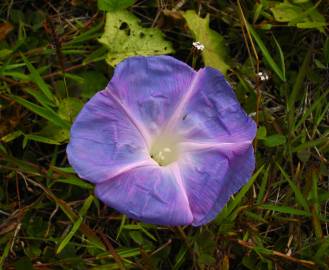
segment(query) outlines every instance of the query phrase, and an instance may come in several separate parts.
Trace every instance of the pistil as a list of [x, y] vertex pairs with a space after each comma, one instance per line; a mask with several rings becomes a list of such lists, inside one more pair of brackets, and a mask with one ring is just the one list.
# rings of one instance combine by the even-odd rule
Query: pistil
[[178, 146], [179, 140], [177, 137], [170, 135], [162, 135], [158, 137], [153, 141], [150, 151], [150, 154], [151, 158], [155, 161], [161, 166], [166, 166], [174, 162], [178, 159], [179, 155], [179, 151]]

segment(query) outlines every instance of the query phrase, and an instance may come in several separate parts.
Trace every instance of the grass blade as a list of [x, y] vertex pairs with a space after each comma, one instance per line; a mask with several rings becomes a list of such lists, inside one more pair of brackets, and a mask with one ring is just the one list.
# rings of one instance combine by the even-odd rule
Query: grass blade
[[271, 166], [269, 165], [265, 171], [263, 175], [262, 181], [259, 191], [256, 201], [257, 204], [261, 203], [262, 200], [264, 196], [266, 189], [266, 187], [268, 179], [269, 171]]
[[57, 126], [67, 129], [71, 128], [70, 127], [70, 124], [66, 121], [59, 117], [54, 111], [49, 108], [45, 108], [28, 101], [20, 97], [16, 96], [11, 96], [11, 98], [20, 104], [36, 114], [46, 119], [51, 122]]
[[285, 65], [284, 55], [280, 45], [274, 35], [273, 34], [273, 38], [277, 47], [279, 53], [281, 65], [281, 69], [284, 80], [285, 82], [286, 78]]
[[295, 106], [296, 99], [299, 92], [301, 91], [302, 87], [306, 74], [306, 72], [309, 66], [311, 58], [311, 49], [309, 49], [300, 68], [295, 82], [291, 93], [289, 97], [287, 102], [288, 112], [288, 118], [290, 125], [291, 126], [292, 126], [294, 122]]
[[59, 254], [66, 246], [67, 245], [78, 230], [79, 229], [84, 217], [89, 209], [94, 198], [94, 196], [90, 195], [89, 196], [85, 201], [81, 209], [80, 209], [78, 218], [74, 223], [70, 231], [64, 238], [59, 245], [56, 251], [57, 254]]
[[263, 42], [260, 37], [250, 24], [247, 24], [248, 29], [256, 42], [264, 57], [266, 61], [270, 66], [272, 69], [278, 76], [282, 81], [286, 81], [286, 79], [284, 73], [275, 62], [271, 56], [268, 50]]
[[293, 148], [292, 151], [293, 152], [297, 152], [307, 148], [311, 148], [318, 145], [323, 144], [325, 145], [326, 143], [328, 146], [328, 137], [324, 137], [317, 139], [303, 143], [298, 146]]
[[[311, 112], [318, 108], [319, 105], [322, 104], [329, 93], [329, 89], [328, 89], [318, 98], [317, 98], [315, 102], [311, 105], [309, 109], [304, 112], [301, 118], [297, 123], [295, 126], [294, 130], [296, 130], [304, 123], [306, 119], [310, 116]], [[328, 103], [327, 106], [325, 110], [324, 111], [324, 116], [328, 111]], [[319, 119], [322, 120], [322, 118]]]
[[54, 184], [57, 183], [62, 183], [70, 185], [77, 186], [83, 189], [86, 189], [91, 190], [95, 187], [93, 185], [89, 183], [78, 178], [68, 178], [66, 179], [59, 179], [54, 182]]
[[297, 203], [304, 208], [304, 210], [310, 213], [310, 209], [307, 202], [302, 193], [297, 186], [289, 177], [285, 171], [283, 169], [277, 162], [276, 164], [277, 166], [281, 172], [281, 173], [285, 179], [286, 179], [289, 184], [291, 188], [294, 192], [296, 199]]
[[21, 56], [26, 65], [30, 72], [30, 77], [33, 82], [37, 84], [37, 85], [43, 93], [49, 100], [50, 101], [54, 102], [55, 100], [55, 99], [49, 88], [49, 87], [42, 78], [39, 73], [29, 61], [22, 53]]
[[280, 206], [269, 204], [264, 204], [259, 206], [258, 207], [258, 208], [275, 211], [277, 212], [284, 213], [288, 214], [302, 216], [309, 217], [312, 215], [308, 212], [303, 210], [295, 209], [290, 207], [284, 206]]
[[56, 145], [60, 145], [60, 143], [54, 140], [41, 136], [33, 134], [29, 134], [25, 135], [25, 137], [27, 140], [30, 140], [43, 143]]
[[252, 186], [255, 181], [262, 170], [263, 170], [264, 166], [261, 166], [257, 171], [251, 178], [247, 184], [242, 187], [242, 188], [235, 198], [229, 202], [228, 206], [222, 210], [222, 211], [218, 216], [216, 219], [216, 222], [219, 223], [227, 218], [234, 210], [239, 204], [245, 195]]

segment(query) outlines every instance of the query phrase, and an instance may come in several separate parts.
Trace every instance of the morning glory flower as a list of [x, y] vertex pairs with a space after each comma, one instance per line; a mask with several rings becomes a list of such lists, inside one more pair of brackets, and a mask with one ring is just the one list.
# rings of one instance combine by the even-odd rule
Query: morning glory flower
[[163, 225], [188, 225], [198, 226], [213, 220], [229, 199], [231, 195], [237, 191], [248, 181], [255, 167], [255, 162], [252, 144], [256, 131], [256, 126], [253, 120], [244, 112], [231, 88], [219, 71], [208, 67], [196, 71], [184, 63], [169, 56], [139, 57], [130, 57], [118, 65], [111, 80], [105, 90], [99, 92], [87, 102], [75, 120], [71, 130], [71, 138], [67, 148], [68, 160], [80, 177], [94, 183], [96, 196], [107, 205], [134, 219], [149, 223]]

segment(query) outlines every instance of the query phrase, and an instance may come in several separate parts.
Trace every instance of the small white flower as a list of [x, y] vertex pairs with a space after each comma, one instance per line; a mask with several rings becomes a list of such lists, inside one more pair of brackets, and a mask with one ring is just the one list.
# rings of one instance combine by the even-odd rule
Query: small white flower
[[203, 44], [198, 41], [194, 42], [191, 44], [198, 50], [203, 51], [205, 47]]
[[265, 72], [263, 73], [264, 72], [259, 72], [257, 75], [259, 76], [261, 81], [266, 81], [270, 78], [269, 77]]

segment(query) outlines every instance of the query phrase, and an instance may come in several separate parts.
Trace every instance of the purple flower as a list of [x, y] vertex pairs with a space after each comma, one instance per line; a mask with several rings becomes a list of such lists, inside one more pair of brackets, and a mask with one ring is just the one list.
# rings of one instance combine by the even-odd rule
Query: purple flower
[[253, 120], [247, 116], [239, 104], [233, 91], [219, 71], [208, 67], [195, 71], [186, 64], [168, 56], [157, 56], [153, 57], [131, 57], [121, 63], [116, 67], [114, 75], [106, 89], [96, 94], [84, 107], [76, 119], [71, 130], [71, 138], [67, 151], [69, 161], [80, 177], [94, 183], [96, 196], [105, 203], [132, 218], [155, 224], [170, 225], [182, 225], [191, 224], [196, 227], [211, 221], [224, 206], [232, 194], [240, 189], [248, 180], [252, 174], [255, 164], [252, 142], [256, 132], [256, 126]]

